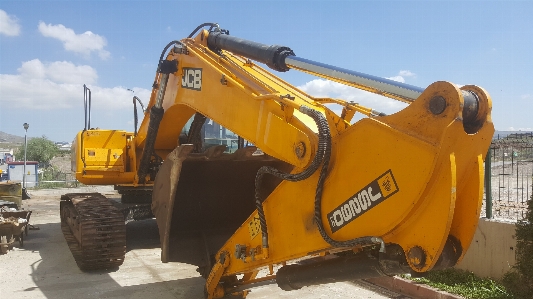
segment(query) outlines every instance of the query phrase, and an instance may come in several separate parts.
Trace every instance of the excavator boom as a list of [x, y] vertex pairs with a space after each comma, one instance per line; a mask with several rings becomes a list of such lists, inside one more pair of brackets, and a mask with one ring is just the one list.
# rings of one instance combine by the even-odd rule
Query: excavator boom
[[[251, 287], [276, 282], [283, 290], [291, 290], [314, 284], [411, 272], [423, 272], [456, 265], [467, 251], [477, 226], [483, 194], [483, 162], [494, 131], [491, 119], [491, 98], [484, 89], [473, 85], [458, 86], [446, 81], [435, 82], [425, 89], [312, 61], [298, 56], [288, 47], [262, 44], [234, 37], [217, 25], [208, 23], [209, 30], [196, 30], [187, 38], [169, 43], [162, 53], [145, 116], [136, 134], [116, 131], [88, 130], [79, 133], [75, 161], [79, 181], [91, 183], [113, 183], [136, 190], [152, 187], [152, 210], [158, 223], [163, 262], [179, 261], [185, 247], [179, 243], [193, 235], [207, 252], [200, 262], [208, 298], [220, 298], [230, 294], [245, 297]], [[390, 115], [342, 99], [314, 98], [262, 68], [257, 61], [277, 71], [298, 70], [406, 103], [408, 107]], [[358, 111], [365, 117], [357, 121], [351, 121]], [[268, 269], [268, 274], [259, 276], [259, 269]], [[215, 237], [211, 232], [223, 231]]]

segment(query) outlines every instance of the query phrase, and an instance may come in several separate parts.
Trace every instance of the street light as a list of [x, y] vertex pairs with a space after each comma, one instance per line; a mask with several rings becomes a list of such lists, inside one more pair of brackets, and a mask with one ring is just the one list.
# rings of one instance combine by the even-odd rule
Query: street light
[[26, 171], [27, 151], [27, 131], [29, 127], [29, 125], [28, 123], [24, 123], [23, 126], [25, 130], [24, 152], [24, 156], [23, 179], [22, 198], [24, 199], [28, 199], [30, 198], [26, 190]]

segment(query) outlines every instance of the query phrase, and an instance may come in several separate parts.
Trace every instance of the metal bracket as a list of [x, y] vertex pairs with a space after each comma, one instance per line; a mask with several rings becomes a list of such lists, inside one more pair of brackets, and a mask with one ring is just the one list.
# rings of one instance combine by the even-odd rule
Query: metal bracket
[[246, 245], [236, 244], [235, 247], [235, 257], [236, 259], [240, 259], [244, 262], [246, 263]]
[[223, 74], [220, 80], [220, 82], [222, 85], [226, 85], [227, 87], [228, 83], [228, 82], [224, 74]]
[[[289, 106], [282, 102], [280, 102], [281, 108], [284, 113], [285, 119], [286, 122], [290, 122], [292, 119], [294, 112], [294, 107]], [[286, 95], [280, 95], [280, 99], [287, 99], [291, 101], [294, 101], [295, 97], [288, 94]]]
[[178, 44], [174, 46], [173, 51], [174, 53], [179, 54], [183, 54], [187, 55], [190, 53], [185, 45]]

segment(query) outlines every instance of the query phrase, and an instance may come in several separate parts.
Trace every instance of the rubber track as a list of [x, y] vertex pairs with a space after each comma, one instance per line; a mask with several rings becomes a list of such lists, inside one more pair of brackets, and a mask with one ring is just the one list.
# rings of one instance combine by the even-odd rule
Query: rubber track
[[90, 271], [117, 268], [123, 263], [126, 250], [126, 228], [124, 218], [121, 212], [112, 205], [107, 198], [98, 193], [69, 193], [61, 196], [61, 209], [74, 209], [77, 213], [80, 221], [81, 235], [81, 245], [77, 240], [73, 234], [67, 222], [61, 217], [61, 227], [66, 241], [79, 268], [84, 271]]

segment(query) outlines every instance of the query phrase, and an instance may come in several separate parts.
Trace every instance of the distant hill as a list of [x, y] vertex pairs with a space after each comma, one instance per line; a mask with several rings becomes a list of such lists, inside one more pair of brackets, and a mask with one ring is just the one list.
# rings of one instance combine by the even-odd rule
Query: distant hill
[[24, 142], [24, 137], [13, 135], [0, 131], [0, 143], [9, 143], [20, 144]]

